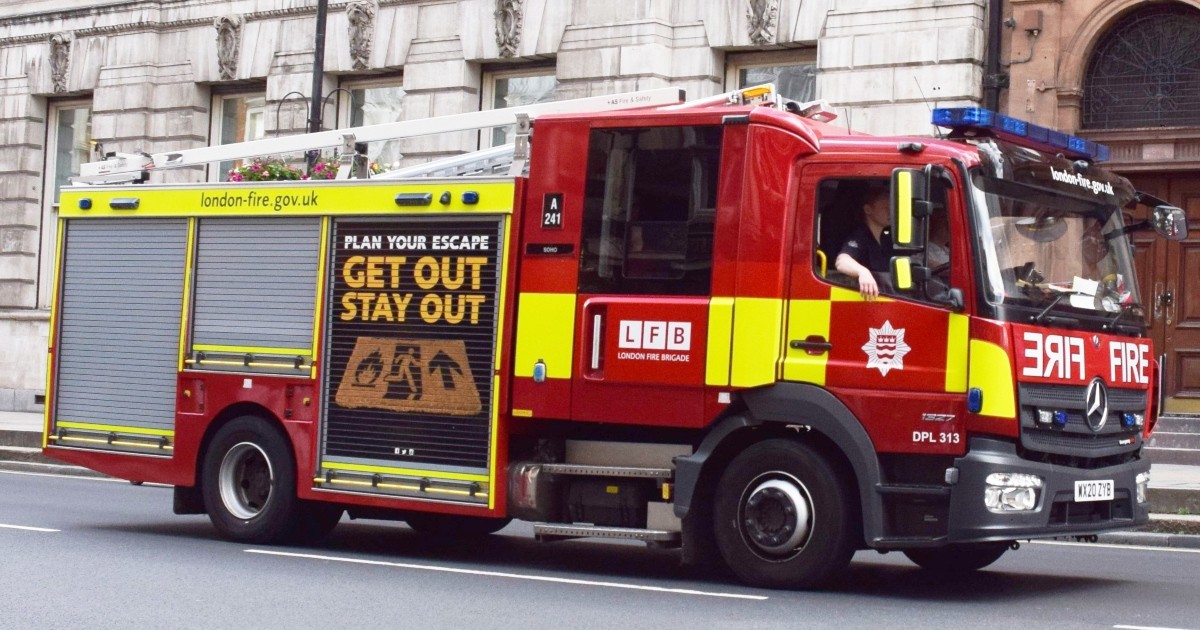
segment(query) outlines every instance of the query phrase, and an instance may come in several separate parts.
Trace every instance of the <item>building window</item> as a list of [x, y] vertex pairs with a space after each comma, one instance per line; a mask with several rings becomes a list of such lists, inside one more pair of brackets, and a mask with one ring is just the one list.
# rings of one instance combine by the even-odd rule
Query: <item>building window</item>
[[[518, 72], [496, 72], [485, 75], [483, 100], [481, 110], [499, 109], [533, 104], [558, 100], [557, 89], [558, 84], [553, 68], [532, 71]], [[485, 136], [483, 143], [487, 146], [499, 146], [513, 141], [514, 125], [492, 128], [489, 138]]]
[[[251, 94], [219, 94], [213, 96], [213, 110], [215, 114], [212, 123], [211, 138], [216, 139], [215, 144], [220, 145], [262, 139], [266, 134], [266, 102], [264, 93]], [[230, 170], [242, 164], [240, 160], [222, 161], [215, 172], [210, 171], [209, 176], [210, 181], [226, 181]]]
[[[345, 89], [339, 92], [339, 128], [345, 128], [398, 122], [403, 120], [403, 99], [405, 94], [400, 78], [393, 78], [385, 81], [357, 82], [342, 85]], [[369, 143], [367, 149], [368, 159], [385, 170], [399, 168], [402, 155], [400, 149], [400, 139]]]
[[1131, 12], [1119, 20], [1098, 42], [1085, 72], [1082, 123], [1084, 129], [1106, 129], [1200, 125], [1200, 11], [1181, 3], [1161, 3]]
[[578, 292], [582, 293], [705, 295], [710, 293], [721, 136], [721, 127], [698, 126], [633, 129], [593, 130], [590, 135], [583, 217], [583, 229]]
[[80, 174], [80, 165], [93, 159], [93, 147], [91, 131], [91, 102], [63, 102], [51, 104], [48, 112], [47, 141], [48, 153], [43, 184], [44, 191], [38, 278], [37, 304], [39, 308], [48, 308], [51, 301], [55, 246], [57, 241], [58, 203], [61, 188], [69, 183], [69, 178]]
[[816, 61], [814, 48], [795, 51], [739, 54], [731, 54], [727, 56], [726, 90], [733, 90], [766, 83], [774, 83], [779, 93], [785, 97], [800, 102], [816, 101]]

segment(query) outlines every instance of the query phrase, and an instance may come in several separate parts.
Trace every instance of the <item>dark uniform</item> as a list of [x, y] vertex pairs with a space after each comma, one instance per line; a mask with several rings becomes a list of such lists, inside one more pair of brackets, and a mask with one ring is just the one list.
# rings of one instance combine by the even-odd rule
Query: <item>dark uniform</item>
[[893, 255], [893, 246], [889, 228], [884, 228], [880, 236], [880, 242], [876, 242], [869, 228], [865, 225], [860, 225], [851, 231], [839, 252], [846, 254], [873, 272], [885, 272], [890, 270], [890, 260]]

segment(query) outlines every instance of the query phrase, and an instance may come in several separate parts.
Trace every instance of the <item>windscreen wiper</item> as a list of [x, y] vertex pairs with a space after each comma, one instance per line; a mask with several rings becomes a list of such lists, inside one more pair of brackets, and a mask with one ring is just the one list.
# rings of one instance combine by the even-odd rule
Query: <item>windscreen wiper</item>
[[[1104, 325], [1104, 329], [1108, 330], [1112, 330], [1116, 328], [1123, 317], [1129, 313], [1135, 313], [1136, 317], [1140, 320], [1144, 319], [1145, 314], [1145, 310], [1142, 305], [1135, 303], [1122, 304], [1112, 320], [1108, 322]], [[1138, 326], [1137, 323], [1130, 322], [1130, 326]]]

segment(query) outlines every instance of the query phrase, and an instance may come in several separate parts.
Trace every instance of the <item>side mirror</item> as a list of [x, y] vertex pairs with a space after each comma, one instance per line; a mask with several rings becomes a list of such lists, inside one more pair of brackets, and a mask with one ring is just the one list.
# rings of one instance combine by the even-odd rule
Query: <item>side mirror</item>
[[1168, 205], [1159, 205], [1154, 208], [1152, 216], [1152, 224], [1157, 234], [1166, 239], [1176, 241], [1182, 241], [1188, 237], [1188, 227], [1186, 213], [1180, 208]]
[[928, 217], [931, 212], [931, 205], [929, 199], [929, 182], [931, 166], [924, 169], [916, 169], [898, 168], [893, 171], [891, 181], [891, 201], [890, 205], [893, 246], [900, 248], [921, 247], [914, 220]]

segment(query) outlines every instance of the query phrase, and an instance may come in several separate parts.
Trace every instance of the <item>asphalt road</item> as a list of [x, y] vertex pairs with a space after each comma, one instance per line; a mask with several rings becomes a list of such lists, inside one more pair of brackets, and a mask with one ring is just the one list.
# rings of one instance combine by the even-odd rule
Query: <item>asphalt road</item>
[[170, 489], [103, 480], [0, 472], [0, 628], [532, 628], [801, 628], [805, 627], [1000, 628], [1200, 628], [1200, 553], [1194, 550], [1044, 543], [1027, 544], [969, 579], [933, 579], [896, 554], [859, 553], [849, 571], [826, 591], [792, 592], [753, 589], [679, 568], [675, 552], [646, 549], [639, 544], [603, 542], [535, 543], [528, 525], [515, 524], [481, 545], [435, 545], [398, 523], [344, 520], [330, 539], [319, 547], [257, 547], [219, 541], [205, 517], [172, 515]]

